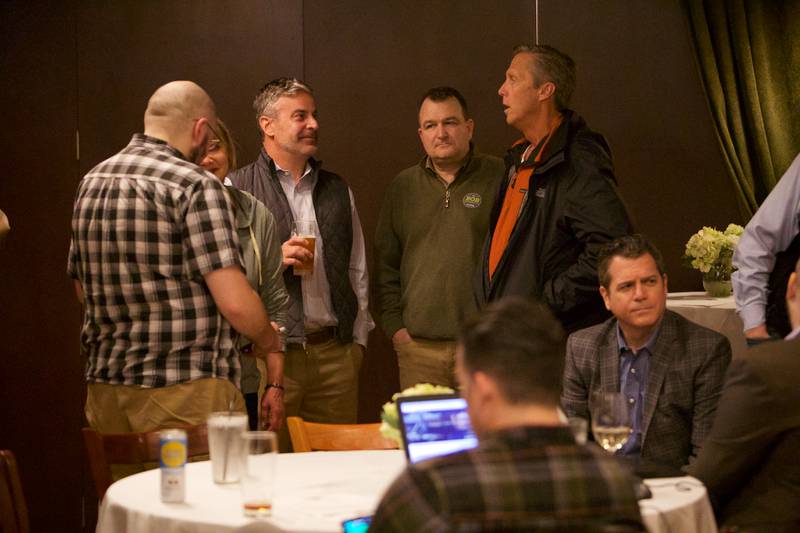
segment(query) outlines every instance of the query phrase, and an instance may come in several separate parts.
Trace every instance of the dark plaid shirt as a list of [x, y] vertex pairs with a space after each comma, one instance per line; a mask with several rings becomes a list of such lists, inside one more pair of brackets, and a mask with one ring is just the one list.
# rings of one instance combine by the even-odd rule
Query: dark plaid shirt
[[202, 378], [215, 377], [228, 379], [239, 385], [239, 363], [233, 349], [234, 331], [218, 310], [202, 277], [209, 272], [241, 263], [232, 208], [221, 182], [184, 158], [180, 152], [158, 139], [136, 133], [126, 148], [90, 171], [79, 184], [74, 206], [68, 273], [81, 283], [85, 297], [85, 313], [81, 339], [88, 356], [86, 376], [87, 382], [161, 387]]
[[605, 526], [616, 525], [615, 531], [644, 531], [631, 477], [624, 472], [613, 457], [595, 446], [577, 446], [568, 428], [523, 427], [496, 433], [482, 440], [475, 449], [409, 466], [384, 494], [369, 532], [512, 531], [599, 531]]

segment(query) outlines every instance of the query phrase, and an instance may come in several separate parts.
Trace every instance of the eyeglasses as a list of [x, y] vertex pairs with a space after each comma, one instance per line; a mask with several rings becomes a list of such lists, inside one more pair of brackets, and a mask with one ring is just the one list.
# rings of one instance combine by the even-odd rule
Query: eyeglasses
[[208, 141], [207, 146], [207, 151], [209, 152], [213, 152], [218, 150], [221, 149], [222, 144], [219, 138], [213, 138]]

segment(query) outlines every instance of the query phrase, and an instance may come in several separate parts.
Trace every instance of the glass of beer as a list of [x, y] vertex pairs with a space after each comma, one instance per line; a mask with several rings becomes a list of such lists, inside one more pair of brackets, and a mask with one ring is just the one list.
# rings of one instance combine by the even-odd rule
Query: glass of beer
[[306, 243], [302, 245], [311, 252], [312, 256], [310, 260], [301, 262], [299, 265], [294, 265], [294, 275], [307, 275], [313, 273], [314, 265], [315, 246], [317, 231], [317, 224], [315, 220], [297, 220], [293, 222], [292, 232], [292, 236], [305, 239]]
[[613, 453], [621, 449], [627, 441], [632, 431], [631, 412], [631, 407], [624, 394], [620, 392], [600, 392], [593, 394], [590, 407], [592, 418], [592, 432], [596, 442], [606, 450]]
[[275, 432], [265, 431], [251, 431], [243, 433], [245, 453], [241, 481], [241, 490], [244, 515], [252, 517], [266, 517], [272, 515], [273, 491], [275, 479], [277, 455], [277, 438]]

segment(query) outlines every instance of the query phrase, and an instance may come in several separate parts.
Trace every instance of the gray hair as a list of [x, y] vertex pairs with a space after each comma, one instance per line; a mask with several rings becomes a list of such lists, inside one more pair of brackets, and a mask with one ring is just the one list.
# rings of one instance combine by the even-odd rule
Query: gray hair
[[519, 45], [513, 51], [512, 58], [521, 53], [528, 53], [532, 55], [534, 67], [531, 71], [536, 88], [546, 82], [551, 82], [556, 86], [555, 95], [556, 108], [560, 111], [568, 107], [569, 102], [576, 85], [576, 68], [574, 60], [562, 52], [548, 45]]
[[286, 96], [293, 96], [303, 92], [313, 95], [313, 91], [309, 85], [297, 79], [283, 77], [272, 80], [261, 88], [255, 98], [253, 105], [257, 122], [261, 116], [275, 117], [275, 105], [279, 98]]

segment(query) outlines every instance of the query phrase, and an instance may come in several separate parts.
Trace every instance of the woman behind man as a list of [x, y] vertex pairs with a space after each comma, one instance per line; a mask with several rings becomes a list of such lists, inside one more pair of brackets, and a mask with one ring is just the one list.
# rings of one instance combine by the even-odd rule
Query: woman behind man
[[[225, 187], [231, 196], [235, 209], [236, 223], [248, 280], [258, 293], [272, 320], [279, 325], [284, 325], [288, 298], [282, 275], [282, 259], [281, 244], [277, 236], [274, 217], [265, 206], [250, 194], [231, 187]], [[280, 428], [284, 418], [283, 395], [283, 354], [267, 354], [266, 377], [266, 389], [262, 402], [262, 416], [266, 422], [267, 429], [276, 430]], [[242, 366], [241, 389], [245, 399], [251, 429], [256, 429], [258, 422], [258, 396], [261, 374], [256, 359], [251, 352], [252, 346], [250, 339], [241, 337], [238, 343]], [[204, 168], [222, 180], [236, 167], [236, 153], [230, 132], [222, 121], [218, 121], [218, 138], [212, 138], [209, 142], [206, 156], [201, 163]]]

